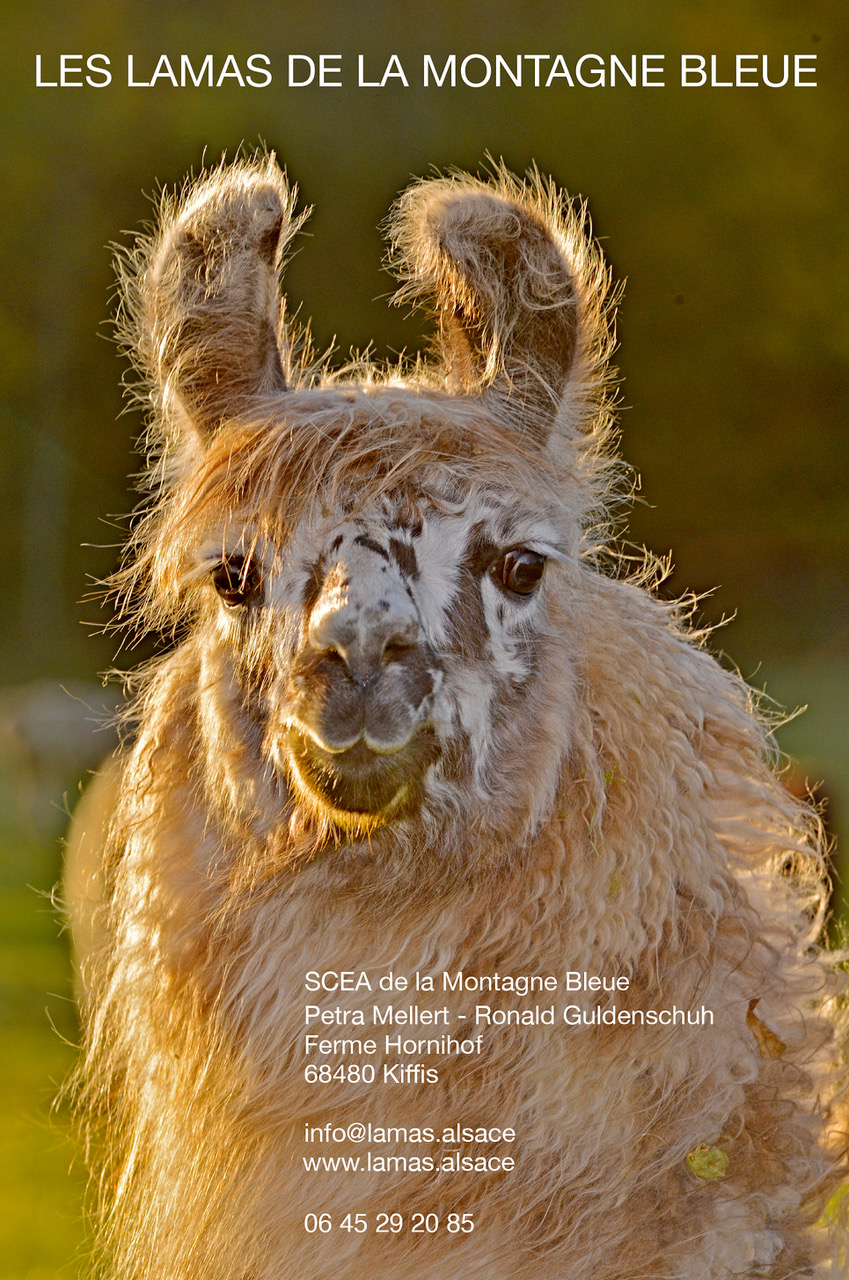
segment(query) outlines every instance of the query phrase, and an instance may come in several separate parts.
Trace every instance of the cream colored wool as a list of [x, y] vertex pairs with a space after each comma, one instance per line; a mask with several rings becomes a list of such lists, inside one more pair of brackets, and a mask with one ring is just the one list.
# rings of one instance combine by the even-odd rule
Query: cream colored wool
[[[404, 298], [434, 298], [441, 332], [433, 361], [384, 371], [366, 364], [331, 375], [286, 318], [274, 287], [281, 254], [297, 226], [292, 195], [272, 157], [207, 172], [161, 210], [157, 230], [123, 263], [123, 332], [152, 400], [150, 502], [117, 585], [128, 618], [174, 631], [178, 643], [142, 675], [104, 866], [105, 898], [96, 927], [86, 906], [83, 969], [87, 1053], [79, 1084], [98, 1166], [102, 1268], [118, 1280], [706, 1280], [827, 1276], [833, 1243], [819, 1218], [844, 1168], [836, 1106], [844, 1084], [835, 961], [822, 947], [824, 867], [817, 816], [791, 798], [771, 768], [772, 744], [750, 694], [653, 594], [649, 573], [629, 582], [605, 550], [605, 519], [622, 477], [610, 450], [610, 282], [581, 215], [536, 175], [522, 185], [503, 172], [487, 185], [463, 175], [416, 185], [401, 198], [389, 228]], [[309, 970], [556, 975], [572, 970], [628, 976], [620, 1008], [712, 1008], [714, 1027], [487, 1027], [480, 1057], [424, 1058], [439, 1083], [379, 1086], [304, 1081], [304, 1003], [363, 1010], [400, 1003], [397, 991], [304, 993]], [[304, 1125], [355, 1120], [374, 1125], [513, 1126], [514, 1173], [303, 1173]], [[304, 1213], [474, 1213], [473, 1234], [305, 1233]], [[354, 683], [372, 783], [327, 781], [348, 748], [341, 708]], [[547, 562], [539, 589], [520, 598], [495, 580], [509, 548], [526, 548]], [[234, 606], [215, 593], [216, 566], [252, 564], [261, 587]], [[417, 993], [418, 1006], [468, 1011], [476, 997]], [[371, 605], [382, 592], [395, 629], [378, 635]], [[530, 1007], [523, 997], [501, 992], [485, 1001], [504, 1010]], [[323, 741], [324, 783], [302, 765]], [[397, 760], [400, 783], [388, 800], [380, 789]], [[377, 645], [367, 680], [354, 666]]]

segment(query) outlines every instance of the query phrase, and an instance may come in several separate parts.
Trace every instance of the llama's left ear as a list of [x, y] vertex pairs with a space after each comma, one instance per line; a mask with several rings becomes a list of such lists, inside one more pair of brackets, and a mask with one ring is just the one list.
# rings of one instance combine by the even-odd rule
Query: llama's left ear
[[503, 192], [466, 177], [425, 181], [404, 192], [390, 222], [394, 253], [404, 282], [397, 300], [435, 296], [437, 306], [440, 344], [449, 390], [482, 395], [504, 409], [523, 430], [543, 442], [548, 438], [572, 369], [578, 342], [578, 306], [574, 276], [556, 228], [534, 196], [518, 183]]
[[302, 220], [293, 216], [294, 196], [273, 156], [223, 166], [201, 177], [177, 202], [164, 199], [159, 230], [151, 240], [142, 243], [123, 271], [125, 338], [148, 378], [166, 430], [205, 443], [223, 421], [249, 411], [254, 398], [286, 389], [279, 339], [282, 306], [277, 281], [283, 252]]

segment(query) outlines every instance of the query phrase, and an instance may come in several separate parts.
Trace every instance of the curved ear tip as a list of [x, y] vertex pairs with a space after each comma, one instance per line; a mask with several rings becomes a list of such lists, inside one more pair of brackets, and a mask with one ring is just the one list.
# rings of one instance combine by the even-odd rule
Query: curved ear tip
[[276, 210], [270, 211], [271, 215], [266, 225], [263, 219], [264, 224], [257, 239], [257, 252], [260, 258], [270, 266], [274, 264], [278, 257], [278, 253], [282, 251], [281, 236], [284, 217], [284, 211], [279, 205]]
[[436, 193], [430, 203], [432, 214], [448, 225], [463, 224], [511, 214], [514, 216], [518, 210], [516, 204], [492, 190], [472, 189], [456, 186]]
[[271, 268], [277, 265], [288, 242], [301, 223], [294, 213], [295, 192], [289, 188], [285, 176], [272, 158], [259, 161], [246, 161], [219, 168], [201, 177], [171, 209], [165, 208], [158, 256], [167, 255], [186, 241], [194, 241], [203, 252], [220, 241], [227, 240], [249, 247]]
[[267, 222], [274, 217], [280, 217], [292, 202], [289, 193], [283, 185], [269, 182], [264, 174], [225, 173], [201, 184], [191, 196], [182, 213], [183, 219], [192, 220], [198, 218], [218, 222], [233, 220], [238, 223], [243, 220]]
[[282, 250], [281, 239], [285, 220], [292, 215], [292, 200], [289, 192], [275, 184], [258, 182], [253, 189], [248, 188], [234, 203], [238, 212], [247, 220], [249, 238], [255, 242], [258, 255], [270, 265], [276, 260], [278, 249]]
[[501, 197], [496, 193], [450, 179], [435, 179], [415, 185], [405, 192], [400, 203], [400, 215], [406, 220], [433, 228], [460, 226], [477, 221], [490, 215], [493, 208], [503, 203]]
[[463, 256], [470, 243], [508, 244], [535, 232], [548, 238], [550, 233], [541, 217], [532, 208], [497, 190], [460, 184], [450, 181], [425, 184], [410, 193], [411, 198], [402, 215], [419, 244], [436, 245], [450, 257]]

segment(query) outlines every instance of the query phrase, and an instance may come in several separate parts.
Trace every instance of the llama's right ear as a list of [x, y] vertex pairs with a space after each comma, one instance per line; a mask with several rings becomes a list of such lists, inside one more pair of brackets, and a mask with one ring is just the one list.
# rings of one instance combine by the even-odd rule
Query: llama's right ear
[[221, 167], [194, 183], [178, 201], [164, 200], [159, 232], [141, 248], [125, 274], [124, 303], [131, 331], [127, 337], [150, 380], [167, 432], [189, 432], [205, 443], [223, 421], [249, 410], [251, 399], [287, 388], [278, 343], [282, 304], [276, 283], [284, 249], [302, 221], [294, 216], [294, 196], [273, 156]]

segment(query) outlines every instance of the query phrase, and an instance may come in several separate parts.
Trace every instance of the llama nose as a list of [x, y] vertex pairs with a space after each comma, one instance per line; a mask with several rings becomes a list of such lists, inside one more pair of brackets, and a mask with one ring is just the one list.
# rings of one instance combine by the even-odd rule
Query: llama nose
[[417, 646], [420, 630], [418, 620], [411, 605], [407, 608], [384, 597], [368, 602], [347, 597], [344, 601], [318, 601], [310, 620], [308, 638], [312, 649], [340, 658], [352, 676], [361, 683], [369, 680], [382, 668], [393, 662], [402, 661]]

